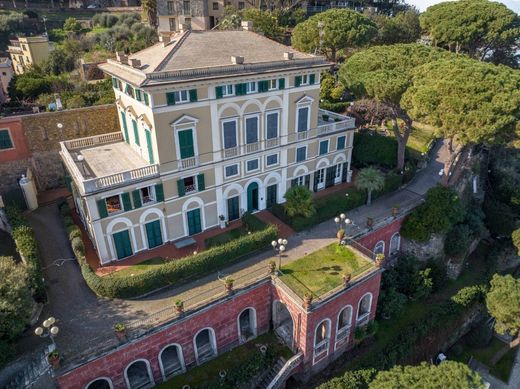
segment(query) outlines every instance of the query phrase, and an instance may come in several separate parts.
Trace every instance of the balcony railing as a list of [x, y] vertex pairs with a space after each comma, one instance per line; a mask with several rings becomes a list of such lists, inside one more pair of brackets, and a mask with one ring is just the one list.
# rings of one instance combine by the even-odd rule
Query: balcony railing
[[270, 138], [272, 139], [267, 139], [265, 143], [266, 147], [266, 148], [270, 148], [275, 147], [279, 145], [279, 138]]
[[246, 144], [246, 153], [250, 153], [255, 152], [259, 150], [260, 150], [260, 142], [256, 142], [254, 143], [250, 143]]
[[195, 167], [199, 166], [198, 165], [198, 159], [196, 156], [192, 156], [194, 157], [191, 157], [179, 160], [179, 164], [178, 165], [179, 169], [187, 169]]
[[70, 140], [64, 142], [66, 149], [70, 150], [74, 150], [84, 148], [97, 146], [103, 144], [115, 142], [123, 141], [123, 137], [121, 132], [116, 132], [89, 137]]
[[234, 146], [236, 147], [226, 148], [223, 151], [223, 158], [225, 159], [235, 157], [239, 155], [239, 148], [238, 146]]

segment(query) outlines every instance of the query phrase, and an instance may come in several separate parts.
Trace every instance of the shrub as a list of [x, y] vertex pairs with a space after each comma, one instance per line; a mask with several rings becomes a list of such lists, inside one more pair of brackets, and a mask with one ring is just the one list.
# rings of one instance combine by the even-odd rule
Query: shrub
[[473, 239], [473, 235], [471, 230], [469, 226], [464, 224], [460, 224], [453, 227], [449, 232], [446, 237], [444, 249], [446, 255], [453, 257], [461, 257], [465, 254], [467, 250], [469, 245]]
[[407, 298], [404, 294], [397, 292], [395, 288], [391, 287], [386, 290], [382, 290], [380, 293], [378, 305], [379, 305], [378, 311], [384, 319], [388, 319], [394, 316], [398, 316], [407, 300]]
[[71, 241], [76, 237], [80, 237], [81, 239], [81, 231], [79, 227], [75, 225], [67, 228], [67, 233], [70, 241]]
[[487, 289], [484, 285], [474, 285], [472, 286], [465, 287], [459, 290], [455, 295], [451, 297], [451, 302], [452, 302], [462, 307], [467, 307], [476, 302], [480, 302], [484, 301], [484, 297]]
[[426, 267], [431, 269], [430, 274], [433, 283], [432, 290], [433, 292], [438, 290], [444, 285], [447, 278], [446, 268], [444, 262], [440, 260], [430, 260], [426, 263]]
[[483, 347], [487, 346], [490, 342], [493, 336], [493, 331], [491, 326], [487, 325], [485, 320], [480, 323], [471, 330], [466, 337], [466, 341], [470, 346], [475, 347]]
[[364, 370], [346, 371], [341, 377], [337, 377], [319, 386], [318, 389], [368, 389], [370, 382], [373, 380], [377, 373], [377, 370], [373, 369], [362, 369]]
[[392, 137], [383, 136], [373, 132], [356, 132], [354, 136], [352, 156], [352, 162], [355, 167], [360, 168], [370, 165], [377, 165], [383, 167], [392, 169], [396, 167], [397, 159], [397, 141]]
[[307, 218], [312, 216], [316, 211], [313, 202], [312, 196], [312, 192], [308, 188], [304, 186], [296, 185], [288, 189], [284, 196], [286, 200], [284, 205], [284, 209], [288, 216], [292, 217], [299, 216], [305, 217]]
[[259, 231], [264, 229], [268, 226], [267, 225], [255, 216], [253, 215], [249, 212], [245, 212], [242, 217], [241, 219], [243, 224], [248, 231], [253, 232]]
[[471, 232], [471, 235], [475, 238], [483, 237], [486, 232], [486, 228], [483, 219], [485, 214], [481, 211], [475, 209], [467, 213], [464, 224], [468, 225]]
[[330, 111], [338, 113], [344, 113], [350, 105], [350, 101], [334, 102], [325, 100], [320, 102], [320, 108]]
[[68, 228], [72, 226], [75, 226], [75, 222], [73, 220], [71, 216], [65, 216], [63, 219], [65, 227]]
[[85, 254], [85, 249], [84, 244], [81, 238], [82, 237], [73, 237], [71, 240], [71, 244], [73, 251], [76, 255], [77, 256], [83, 257]]
[[518, 255], [520, 256], [520, 228], [519, 228], [512, 232], [512, 240], [513, 244], [517, 250]]

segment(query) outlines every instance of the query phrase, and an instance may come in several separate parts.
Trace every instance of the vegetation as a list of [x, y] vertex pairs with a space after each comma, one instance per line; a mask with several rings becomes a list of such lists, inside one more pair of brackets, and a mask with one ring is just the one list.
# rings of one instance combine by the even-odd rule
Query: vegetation
[[373, 40], [373, 44], [380, 45], [387, 45], [401, 43], [414, 43], [421, 37], [421, 28], [419, 20], [419, 12], [415, 9], [410, 9], [405, 11], [397, 13], [395, 16], [390, 16], [382, 14], [376, 14], [370, 15], [372, 19], [375, 23], [378, 31]]
[[347, 371], [340, 377], [336, 377], [325, 383], [320, 385], [319, 389], [367, 389], [369, 384], [374, 378], [377, 373], [376, 369], [363, 369], [361, 370]]
[[512, 240], [513, 244], [517, 250], [519, 257], [520, 255], [520, 228], [518, 228], [512, 232]]
[[473, 239], [473, 235], [471, 230], [469, 226], [465, 224], [460, 224], [453, 227], [450, 232], [446, 237], [444, 249], [446, 255], [453, 257], [458, 257], [463, 256], [466, 252], [470, 243]]
[[286, 214], [291, 217], [300, 216], [308, 218], [315, 214], [316, 210], [313, 203], [312, 192], [308, 188], [304, 186], [296, 185], [288, 189], [284, 196], [286, 200], [283, 206]]
[[362, 131], [354, 133], [354, 138], [352, 156], [353, 164], [359, 168], [371, 165], [376, 165], [383, 168], [391, 169], [396, 167], [397, 146], [397, 142], [394, 138], [381, 135], [375, 132]]
[[209, 248], [221, 245], [243, 236], [247, 235], [249, 233], [259, 231], [264, 229], [268, 226], [255, 216], [248, 212], [246, 212], [242, 217], [242, 226], [232, 229], [212, 237], [206, 239], [204, 243], [206, 248]]
[[292, 35], [292, 46], [299, 50], [312, 53], [316, 52], [324, 55], [332, 61], [336, 61], [338, 51], [344, 49], [360, 47], [367, 45], [376, 34], [377, 30], [375, 23], [367, 17], [355, 11], [348, 9], [331, 9], [312, 16], [304, 22], [298, 24], [294, 29]]
[[378, 170], [372, 167], [368, 167], [360, 170], [355, 180], [355, 186], [359, 189], [367, 192], [367, 205], [371, 205], [372, 193], [373, 191], [382, 190], [385, 182], [384, 177]]
[[363, 256], [349, 247], [334, 243], [283, 266], [281, 280], [286, 284], [302, 298], [306, 292], [310, 292], [315, 296], [319, 296], [335, 288], [343, 283], [342, 274], [351, 274], [353, 280], [358, 276], [372, 268], [374, 264]]
[[509, 275], [502, 276], [495, 273], [491, 281], [491, 287], [486, 297], [486, 303], [489, 313], [496, 319], [495, 326], [496, 331], [501, 334], [509, 333], [513, 336], [520, 336], [520, 279], [516, 279]]

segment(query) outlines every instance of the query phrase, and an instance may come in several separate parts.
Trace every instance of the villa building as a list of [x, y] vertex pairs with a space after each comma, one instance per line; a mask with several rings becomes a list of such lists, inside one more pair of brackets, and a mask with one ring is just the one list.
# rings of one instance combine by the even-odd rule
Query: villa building
[[22, 74], [30, 67], [41, 63], [48, 58], [52, 48], [49, 42], [48, 37], [44, 36], [34, 36], [30, 37], [20, 37], [15, 40], [11, 40], [8, 49], [12, 62], [13, 69], [16, 74]]
[[222, 219], [229, 221], [237, 219], [246, 211], [254, 212], [284, 201], [284, 194], [292, 185], [305, 185], [314, 192], [350, 180], [354, 119], [319, 109], [320, 74], [331, 66], [324, 58], [299, 52], [250, 31], [251, 23], [245, 21], [243, 30], [198, 32], [186, 30], [164, 38], [157, 44], [127, 57], [121, 54], [99, 67], [112, 78], [121, 129], [115, 133], [61, 142], [61, 156], [71, 177], [70, 183], [76, 206], [103, 264], [170, 242], [187, 245], [192, 235], [219, 225]]

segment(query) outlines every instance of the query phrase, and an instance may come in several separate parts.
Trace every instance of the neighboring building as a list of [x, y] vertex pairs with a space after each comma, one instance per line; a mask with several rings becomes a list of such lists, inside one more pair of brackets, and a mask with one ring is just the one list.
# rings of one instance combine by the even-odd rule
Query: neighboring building
[[240, 10], [251, 6], [250, 2], [243, 0], [157, 0], [158, 26], [158, 33], [167, 32], [180, 31], [180, 24], [185, 24], [191, 27], [192, 30], [206, 30], [211, 29], [216, 26], [223, 15], [225, 6], [233, 6]]
[[51, 46], [47, 36], [33, 36], [31, 37], [20, 37], [15, 40], [11, 40], [8, 49], [11, 57], [13, 69], [16, 74], [22, 74], [30, 67], [41, 63], [48, 58], [51, 51]]
[[0, 83], [2, 84], [2, 88], [4, 93], [4, 95], [8, 97], [8, 87], [13, 75], [13, 71], [12, 62], [10, 58], [4, 57], [0, 59]]
[[22, 121], [20, 117], [7, 117], [0, 119], [0, 196], [1, 195], [18, 188], [18, 181], [22, 174], [25, 174], [29, 166], [29, 160], [31, 153], [23, 129]]
[[183, 32], [128, 57], [121, 55], [99, 67], [112, 77], [121, 128], [117, 133], [61, 142], [62, 158], [73, 180], [73, 197], [102, 263], [124, 258], [170, 241], [177, 241], [219, 225], [219, 214], [229, 221], [237, 219], [246, 211], [254, 212], [284, 201], [284, 194], [291, 185], [304, 185], [316, 191], [351, 179], [350, 163], [354, 124], [354, 119], [319, 110], [320, 73], [331, 66], [324, 58], [299, 52], [247, 30], [235, 31]]

